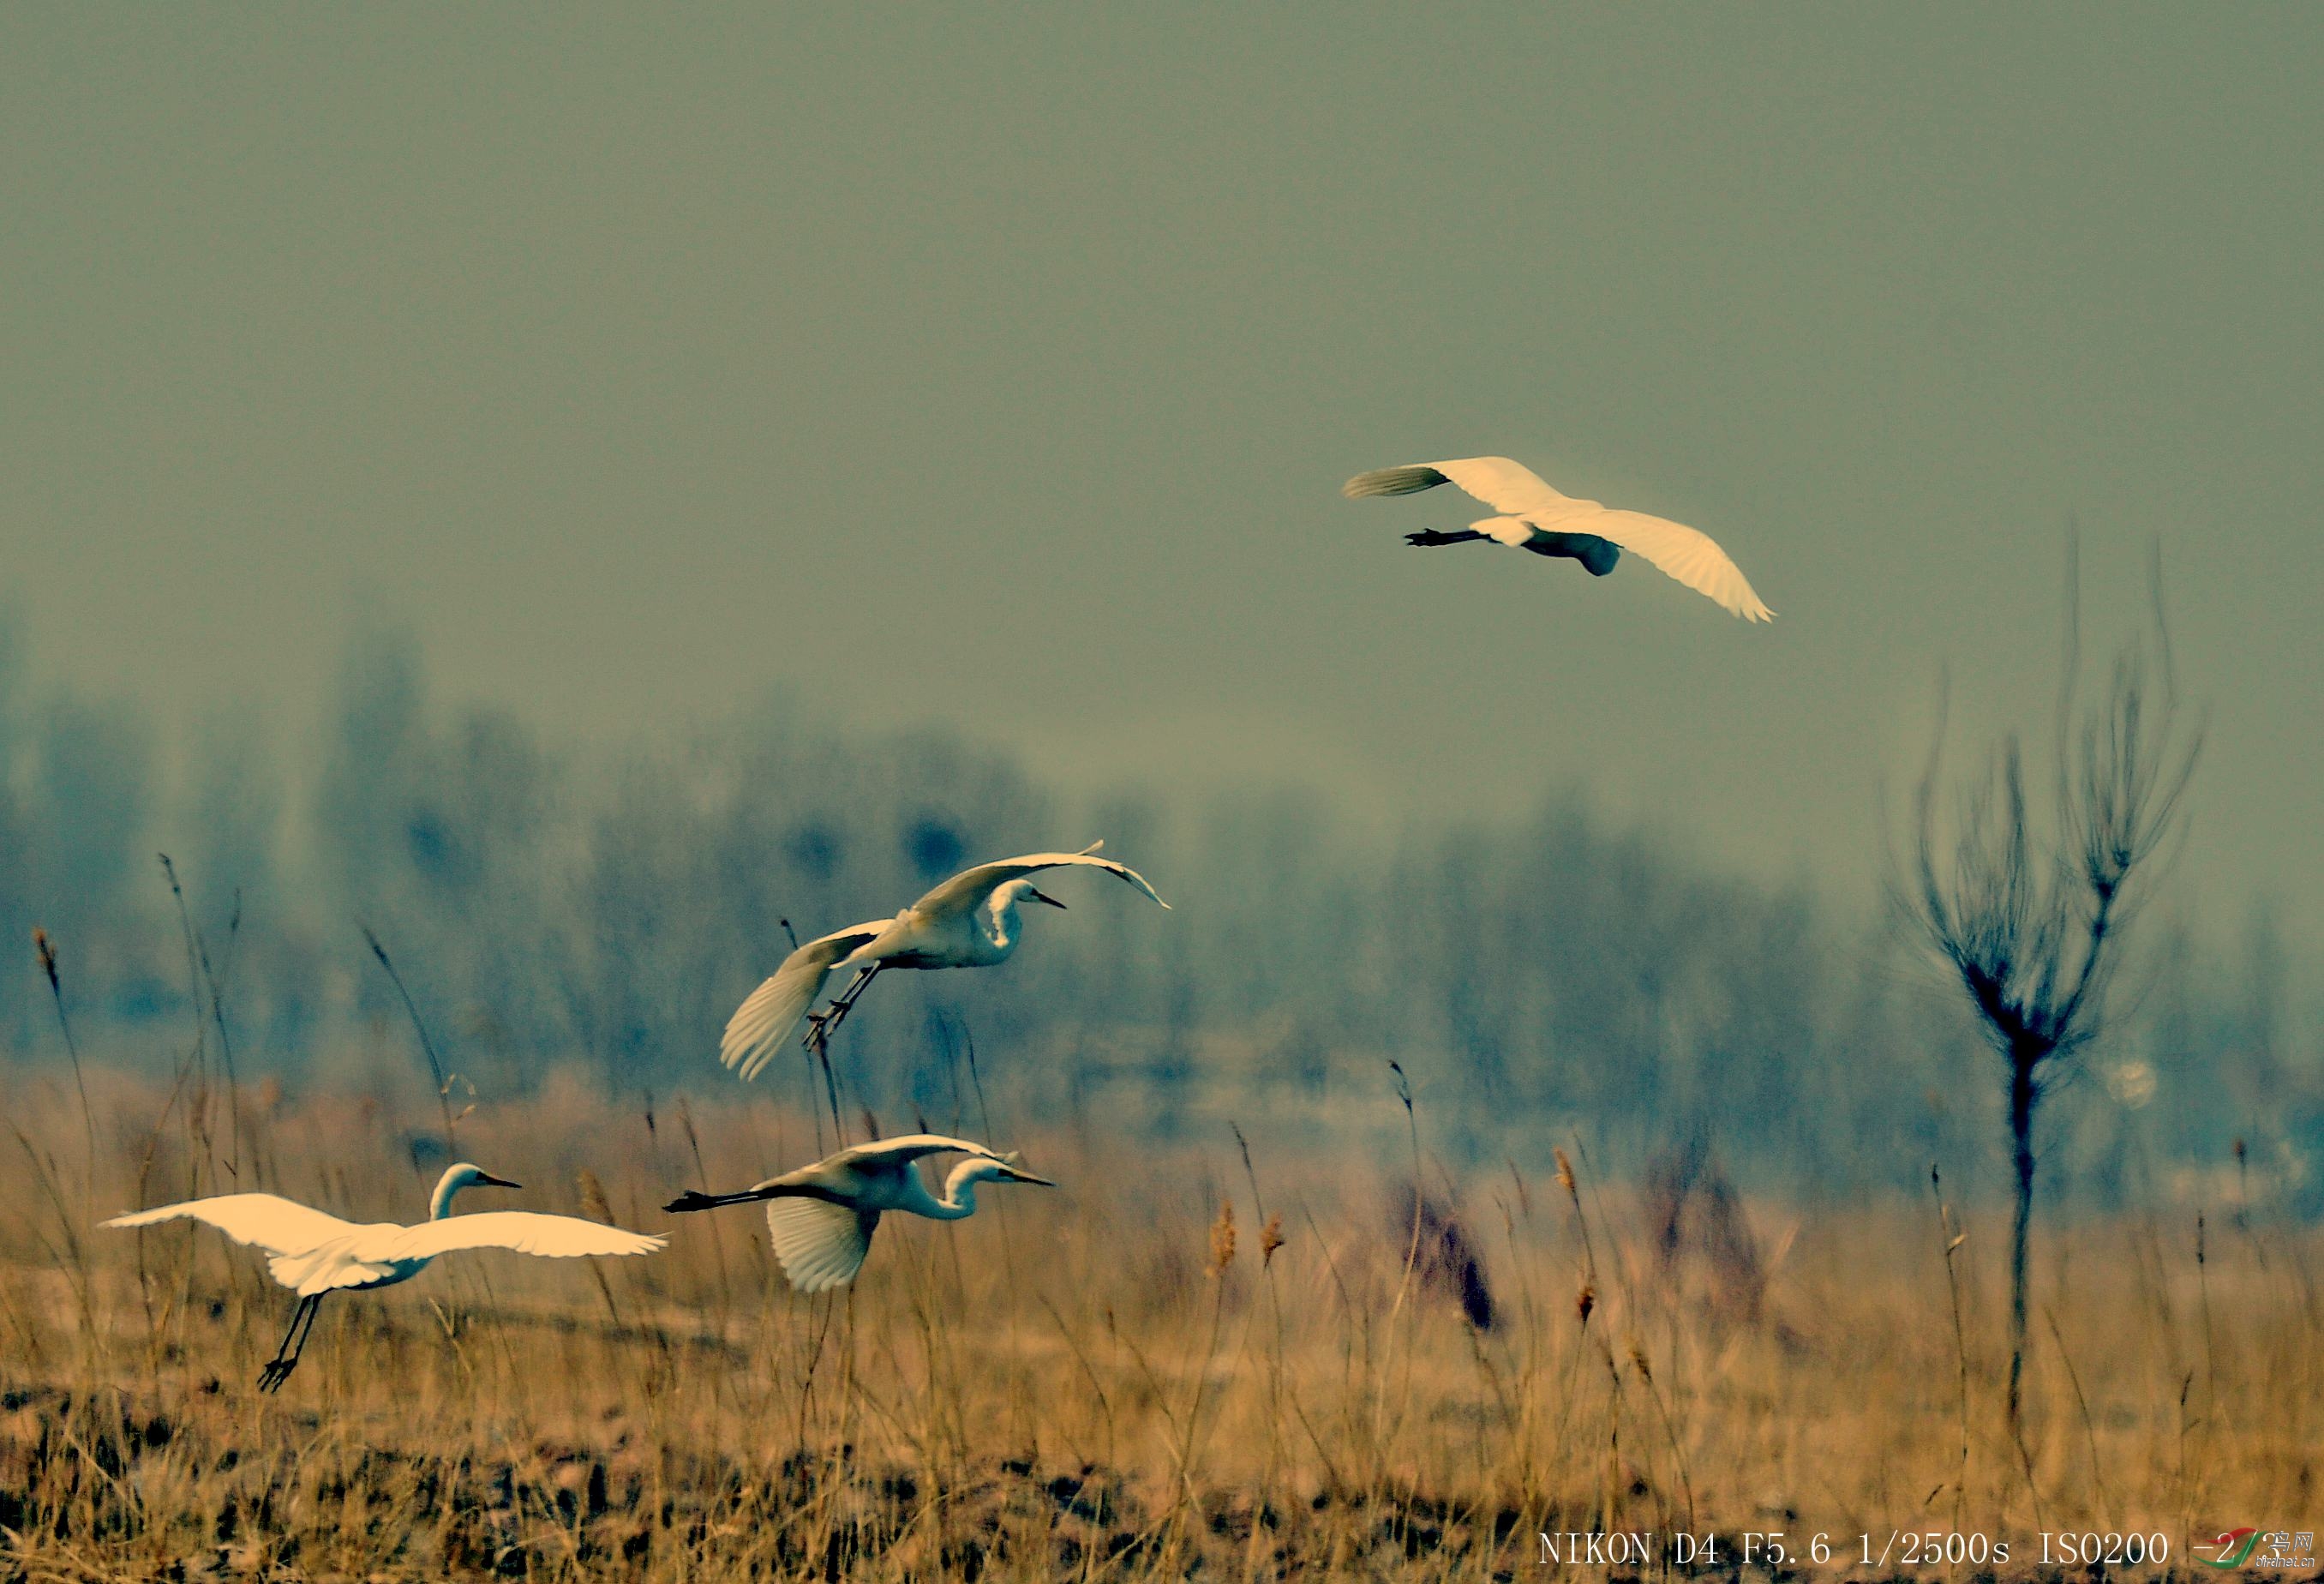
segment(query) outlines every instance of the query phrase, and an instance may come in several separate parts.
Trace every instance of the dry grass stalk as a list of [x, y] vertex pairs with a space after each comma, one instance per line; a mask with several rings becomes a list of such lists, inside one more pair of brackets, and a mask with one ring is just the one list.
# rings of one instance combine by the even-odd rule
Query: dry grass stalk
[[[1926, 1258], [1925, 1210], [1865, 1201], [1807, 1214], [1754, 1326], [1716, 1325], [1682, 1293], [1611, 1274], [1654, 1264], [1651, 1208], [1615, 1183], [1587, 1199], [1602, 1277], [1582, 1274], [1579, 1225], [1510, 1219], [1489, 1273], [1517, 1323], [1480, 1333], [1448, 1303], [1407, 1303], [1393, 1353], [1365, 1355], [1405, 1280], [1406, 1228], [1382, 1229], [1380, 1190], [1334, 1158], [1283, 1159], [1268, 1177], [1314, 1229], [1239, 1275], [1211, 1231], [1242, 1218], [1174, 1186], [1201, 1174], [1167, 1153], [1132, 1172], [1050, 1137], [1020, 1139], [1067, 1187], [1018, 1206], [1011, 1233], [1043, 1251], [1010, 1277], [992, 1255], [998, 1224], [898, 1227], [850, 1293], [810, 1301], [786, 1290], [749, 1218], [588, 1277], [558, 1262], [447, 1262], [408, 1289], [350, 1302], [321, 1323], [306, 1364], [278, 1400], [248, 1386], [284, 1314], [254, 1255], [186, 1228], [83, 1238], [84, 1301], [50, 1204], [0, 1200], [0, 1510], [12, 1569], [33, 1577], [130, 1578], [171, 1570], [401, 1579], [613, 1573], [641, 1579], [1319, 1576], [1480, 1577], [1529, 1567], [1536, 1530], [1612, 1521], [1733, 1530], [1765, 1526], [1770, 1502], [1796, 1510], [1787, 1527], [1849, 1534], [1954, 1481], [1971, 1520], [2025, 1533], [2033, 1515], [2003, 1418], [2006, 1335], [1999, 1284], [1985, 1307], [1952, 1206], [1938, 1207], [1960, 1308], [1950, 1315]], [[2039, 1372], [2029, 1402], [2031, 1469], [2052, 1524], [2183, 1533], [2215, 1510], [2292, 1511], [2318, 1474], [2312, 1427], [2324, 1421], [2324, 1319], [2286, 1275], [2324, 1257], [2324, 1235], [2260, 1218], [2252, 1236], [2165, 1253], [2144, 1220], [2061, 1222], [2079, 1274], [2043, 1317], [2070, 1367]], [[783, 1117], [759, 1096], [688, 1112], [693, 1144], [557, 1078], [530, 1100], [484, 1107], [462, 1124], [466, 1152], [529, 1184], [527, 1205], [627, 1221], [688, 1176], [748, 1181]], [[325, 1095], [290, 1096], [245, 1113], [253, 1183], [365, 1219], [406, 1215], [427, 1182], [398, 1144], [405, 1117]], [[168, 1093], [92, 1066], [88, 1090], [115, 1146], [97, 1163], [100, 1212], [178, 1194], [204, 1139]], [[29, 1140], [69, 1134], [73, 1097], [0, 1069], [0, 1112]], [[2218, 1403], [2172, 1327], [2200, 1346], [2200, 1285], [2210, 1298]]]

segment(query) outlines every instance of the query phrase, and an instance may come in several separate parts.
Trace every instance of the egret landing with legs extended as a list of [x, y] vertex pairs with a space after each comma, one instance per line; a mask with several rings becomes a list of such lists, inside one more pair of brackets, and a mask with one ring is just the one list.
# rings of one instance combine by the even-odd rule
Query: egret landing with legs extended
[[265, 1250], [273, 1280], [300, 1298], [281, 1345], [257, 1379], [266, 1392], [278, 1389], [295, 1369], [323, 1297], [329, 1292], [366, 1290], [401, 1283], [417, 1275], [442, 1254], [462, 1249], [497, 1248], [547, 1257], [636, 1255], [660, 1249], [663, 1237], [635, 1234], [580, 1218], [532, 1212], [498, 1211], [453, 1218], [450, 1206], [458, 1191], [469, 1186], [521, 1187], [465, 1162], [447, 1169], [431, 1196], [429, 1220], [417, 1226], [353, 1223], [275, 1195], [251, 1191], [175, 1203], [114, 1218], [102, 1224], [108, 1227], [142, 1227], [177, 1218], [194, 1218], [217, 1227], [235, 1241]]

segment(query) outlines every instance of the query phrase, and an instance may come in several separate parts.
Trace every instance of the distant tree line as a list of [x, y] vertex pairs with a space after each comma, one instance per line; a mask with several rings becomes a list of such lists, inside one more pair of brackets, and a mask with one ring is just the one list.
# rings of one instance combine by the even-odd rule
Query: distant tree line
[[[319, 739], [289, 744], [254, 710], [219, 709], [164, 739], [134, 709], [32, 688], [14, 630], [0, 618], [0, 1048], [23, 1063], [62, 1054], [29, 935], [40, 924], [56, 940], [86, 1055], [166, 1072], [193, 1038], [198, 940], [244, 1076], [337, 1082], [410, 1057], [401, 1002], [362, 940], [366, 927], [389, 949], [451, 1066], [489, 1094], [572, 1061], [630, 1092], [731, 1084], [714, 1059], [725, 1015], [788, 949], [783, 919], [803, 938], [893, 910], [967, 862], [1102, 838], [1176, 906], [1165, 914], [1110, 883], [1059, 884], [1073, 911], [1028, 921], [1035, 938], [1003, 970], [883, 977], [834, 1046], [851, 1098], [894, 1121], [957, 1116], [972, 1086], [1019, 1116], [1186, 1132], [1236, 1114], [1293, 1134], [1402, 1125], [1384, 1075], [1391, 1057], [1415, 1075], [1434, 1147], [1473, 1163], [1537, 1158], [1574, 1139], [1623, 1165], [1706, 1132], [1738, 1181], [1792, 1192], [1923, 1184], [1929, 1161], [1997, 1191], [2007, 1176], [1991, 1088], [1960, 1081], [1976, 1030], [1868, 899], [1853, 911], [1688, 858], [1684, 842], [1608, 820], [1581, 792], [1547, 796], [1531, 819], [1418, 824], [1383, 838], [1336, 828], [1322, 798], [1260, 792], [1194, 802], [1156, 790], [1072, 802], [1030, 779], [1006, 754], [937, 732], [861, 732], [780, 697], [710, 728], [597, 751], [551, 744], [511, 714], [435, 700], [411, 642], [377, 632], [352, 642]], [[2286, 1004], [2284, 956], [2263, 914], [2223, 961], [2160, 919], [2135, 1015], [2084, 1055], [2085, 1097], [2052, 1111], [2043, 1170], [2100, 1202], [2139, 1201], [2233, 1170], [2312, 1211], [2324, 1209], [2324, 1081], [2313, 1033]], [[807, 1102], [804, 1069], [779, 1061], [760, 1081]], [[182, 918], [154, 855], [168, 851], [185, 887]]]

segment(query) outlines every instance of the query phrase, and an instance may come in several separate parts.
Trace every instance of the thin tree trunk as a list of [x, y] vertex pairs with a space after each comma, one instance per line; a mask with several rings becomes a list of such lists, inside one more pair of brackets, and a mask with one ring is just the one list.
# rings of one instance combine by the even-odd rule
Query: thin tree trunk
[[2011, 1249], [2011, 1350], [2006, 1401], [2008, 1422], [2014, 1436], [2020, 1424], [2022, 1370], [2027, 1327], [2028, 1255], [2034, 1174], [2034, 1159], [2031, 1139], [2034, 1111], [2038, 1096], [2034, 1072], [2040, 1058], [2022, 1051], [2012, 1053], [2010, 1114], [2015, 1194]]

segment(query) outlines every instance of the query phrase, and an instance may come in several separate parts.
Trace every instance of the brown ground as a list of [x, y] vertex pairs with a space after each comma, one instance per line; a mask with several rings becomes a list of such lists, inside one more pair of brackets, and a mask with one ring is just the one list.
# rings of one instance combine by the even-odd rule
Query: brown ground
[[[434, 1119], [329, 1097], [288, 1106], [255, 1088], [229, 1107], [92, 1076], [96, 1177], [71, 1083], [0, 1069], [11, 1169], [0, 1227], [0, 1572], [38, 1579], [239, 1575], [391, 1579], [507, 1574], [791, 1578], [1496, 1577], [1533, 1573], [1544, 1530], [1717, 1531], [1730, 1561], [1745, 1531], [1783, 1531], [1796, 1552], [1821, 1531], [1842, 1562], [1899, 1530], [1971, 1532], [2009, 1543], [2008, 1575], [2028, 1571], [2041, 1529], [2159, 1532], [2183, 1571], [2189, 1542], [2238, 1524], [2315, 1528], [2324, 1364], [2312, 1231], [2220, 1208], [2198, 1260], [2192, 1213], [2079, 1224], [2043, 1237], [2023, 1454], [2002, 1422], [2004, 1217], [1980, 1209], [1954, 1254], [1961, 1340], [1934, 1199], [1803, 1213], [1732, 1200], [1711, 1170], [1665, 1172], [1637, 1193], [1507, 1170], [1432, 1193], [1415, 1239], [1406, 1158], [1385, 1179], [1327, 1160], [1257, 1158], [1254, 1187], [1231, 1148], [1163, 1159], [1059, 1137], [1008, 1138], [1063, 1189], [988, 1189], [977, 1218], [951, 1227], [890, 1219], [853, 1292], [807, 1301], [783, 1288], [751, 1210], [673, 1219], [654, 1208], [679, 1188], [738, 1185], [815, 1154], [811, 1125], [757, 1098], [702, 1116], [614, 1109], [568, 1082], [460, 1120], [457, 1153], [529, 1184], [521, 1195], [476, 1190], [462, 1207], [549, 1209], [676, 1233], [665, 1255], [595, 1264], [457, 1255], [405, 1287], [329, 1301], [301, 1368], [277, 1397], [252, 1385], [291, 1307], [254, 1254], [189, 1223], [135, 1234], [89, 1229], [116, 1210], [241, 1186], [272, 1189], [359, 1219], [418, 1219], [439, 1163], [416, 1170], [400, 1140]], [[1282, 1246], [1262, 1260], [1263, 1227], [1278, 1215]]]

